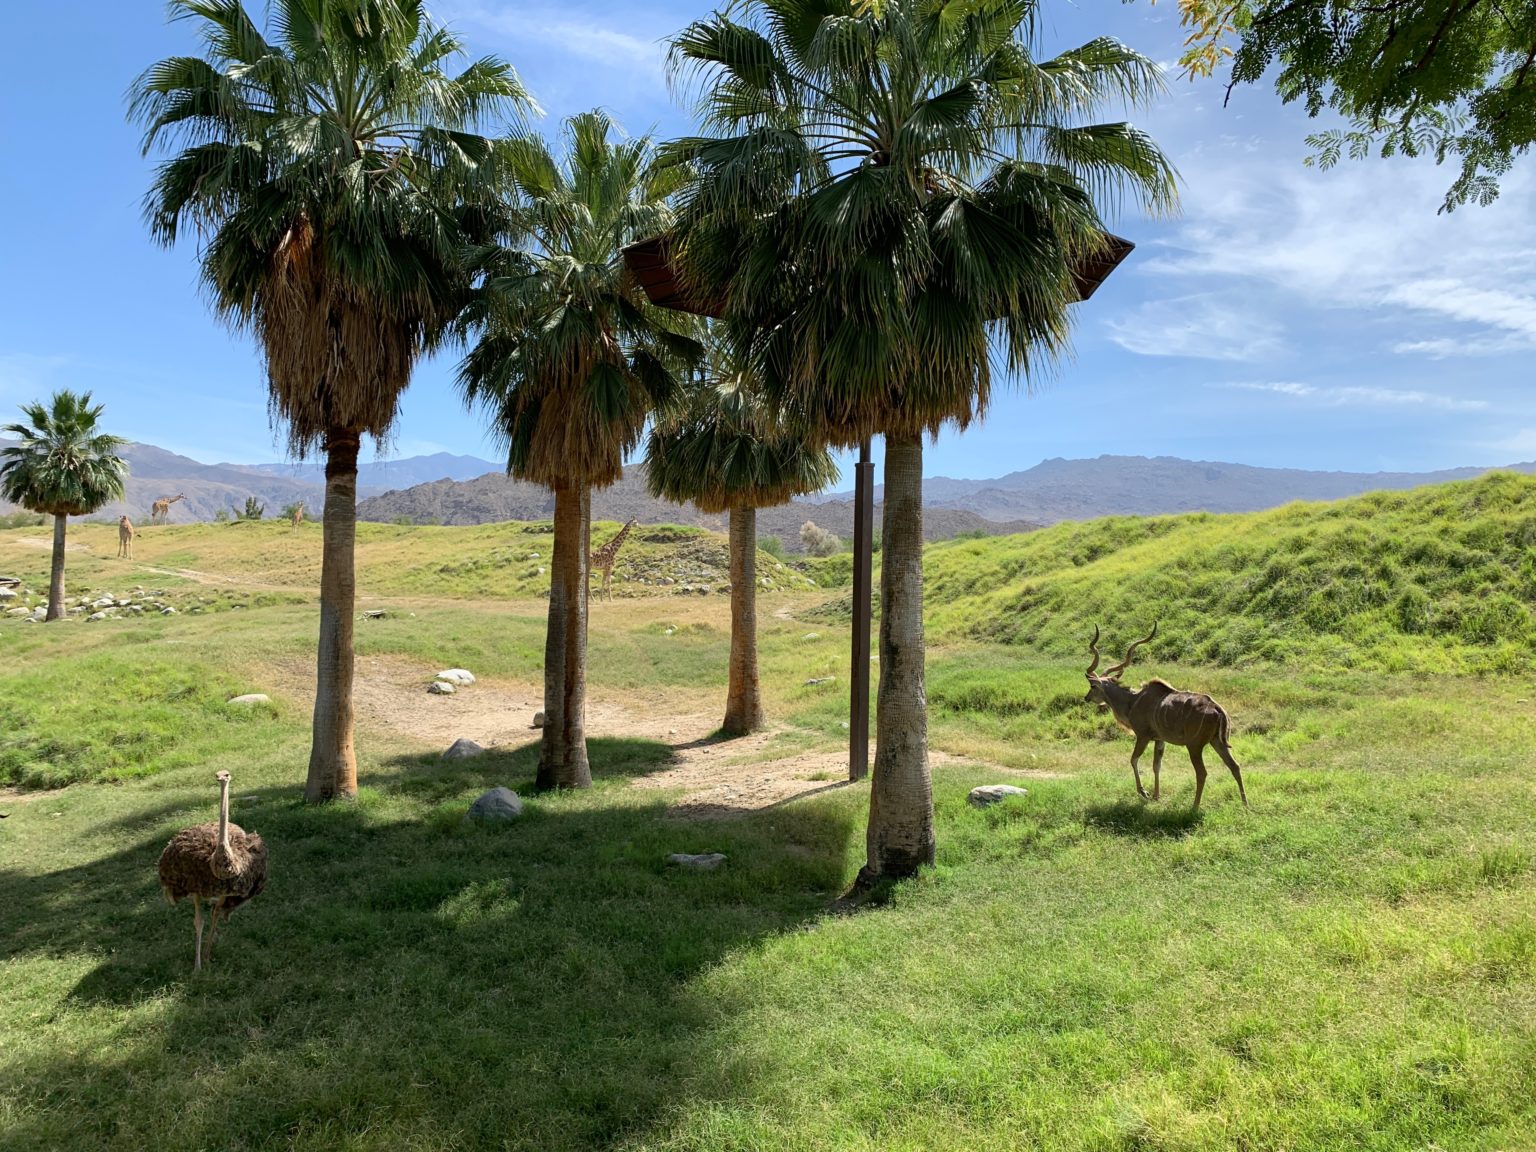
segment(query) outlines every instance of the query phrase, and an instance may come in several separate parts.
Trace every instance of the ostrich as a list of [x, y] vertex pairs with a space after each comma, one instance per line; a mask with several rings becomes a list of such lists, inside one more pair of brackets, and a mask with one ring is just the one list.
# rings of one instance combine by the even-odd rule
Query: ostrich
[[230, 772], [220, 771], [216, 774], [220, 785], [220, 811], [218, 821], [187, 827], [171, 838], [160, 857], [158, 867], [160, 883], [167, 900], [174, 904], [187, 895], [193, 899], [196, 940], [194, 971], [200, 971], [205, 954], [202, 943], [203, 922], [202, 901], [209, 901], [211, 922], [206, 956], [210, 960], [219, 921], [227, 918], [236, 907], [262, 892], [267, 876], [267, 851], [263, 839], [255, 832], [248, 833], [229, 822]]

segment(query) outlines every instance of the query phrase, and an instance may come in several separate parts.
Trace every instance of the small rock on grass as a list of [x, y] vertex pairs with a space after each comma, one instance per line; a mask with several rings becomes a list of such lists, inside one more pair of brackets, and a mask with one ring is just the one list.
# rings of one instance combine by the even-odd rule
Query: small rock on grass
[[1019, 787], [1003, 784], [980, 786], [971, 790], [968, 797], [969, 803], [977, 807], [988, 807], [1002, 802], [1013, 796], [1027, 795], [1027, 791]]
[[466, 738], [458, 738], [442, 755], [443, 759], [459, 759], [472, 758], [483, 754], [487, 750], [475, 741]]
[[538, 729], [542, 729], [546, 724], [546, 714], [542, 711], [538, 711], [534, 715], [531, 727]]
[[493, 822], [508, 821], [519, 817], [523, 811], [521, 799], [515, 792], [502, 786], [498, 786], [484, 793], [473, 802], [465, 817], [465, 821]]
[[240, 695], [230, 699], [227, 703], [234, 705], [249, 705], [264, 704], [269, 702], [269, 696], [265, 694], [255, 693]]
[[450, 695], [455, 693], [456, 689], [455, 684], [445, 681], [438, 680], [430, 684], [427, 690], [429, 693], [441, 695]]
[[476, 683], [476, 677], [470, 672], [461, 668], [452, 668], [437, 673], [436, 679], [449, 682], [459, 686], [467, 686]]
[[726, 861], [727, 857], [721, 853], [690, 854], [680, 853], [675, 853], [668, 856], [668, 863], [691, 871], [712, 871], [717, 869]]

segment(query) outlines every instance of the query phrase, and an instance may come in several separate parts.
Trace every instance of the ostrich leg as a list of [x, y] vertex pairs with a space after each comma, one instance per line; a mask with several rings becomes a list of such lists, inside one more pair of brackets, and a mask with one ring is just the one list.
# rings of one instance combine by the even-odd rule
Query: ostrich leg
[[212, 955], [215, 940], [220, 921], [220, 913], [218, 905], [210, 902], [210, 920], [208, 941], [204, 953], [204, 960], [211, 965]]
[[202, 964], [202, 943], [203, 923], [201, 898], [194, 896], [194, 917], [196, 940], [196, 947], [194, 963], [194, 971], [200, 971]]

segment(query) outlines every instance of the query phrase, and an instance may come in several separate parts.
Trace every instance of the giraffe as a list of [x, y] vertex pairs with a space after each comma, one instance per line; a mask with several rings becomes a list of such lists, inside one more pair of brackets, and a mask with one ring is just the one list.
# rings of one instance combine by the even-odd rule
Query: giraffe
[[184, 493], [171, 497], [163, 497], [153, 502], [152, 509], [152, 524], [164, 524], [168, 519], [170, 506], [176, 502], [185, 499]]
[[589, 570], [601, 570], [602, 576], [601, 595], [609, 599], [612, 569], [617, 555], [630, 532], [638, 525], [638, 519], [631, 518], [619, 531], [616, 535], [599, 548], [590, 552], [588, 558]]
[[122, 515], [119, 522], [119, 548], [118, 557], [132, 560], [133, 543], [135, 532], [133, 525], [127, 516]]
[[292, 527], [296, 529], [300, 526], [304, 518], [305, 506], [303, 502], [299, 502], [294, 507], [292, 518]]

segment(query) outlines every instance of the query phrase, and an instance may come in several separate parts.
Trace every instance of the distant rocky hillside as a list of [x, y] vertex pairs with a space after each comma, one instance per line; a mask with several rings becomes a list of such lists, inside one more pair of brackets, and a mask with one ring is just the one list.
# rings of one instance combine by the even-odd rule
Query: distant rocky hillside
[[[317, 514], [323, 503], [323, 490], [320, 486], [235, 465], [208, 465], [151, 445], [130, 442], [122, 454], [129, 467], [125, 500], [106, 505], [93, 518], [114, 520], [126, 513], [136, 525], [149, 522], [153, 501], [183, 493], [186, 498], [171, 506], [170, 522], [181, 523], [212, 520], [218, 511], [244, 507], [247, 497], [253, 496], [264, 505], [269, 516], [277, 516], [285, 505], [302, 500]], [[7, 510], [12, 506], [0, 502], [0, 510]]]
[[[499, 469], [497, 463], [472, 456], [439, 452], [433, 454], [365, 462], [359, 465], [359, 492], [364, 496], [441, 479], [468, 480]], [[324, 482], [324, 462], [317, 459], [300, 462], [272, 463], [248, 466], [230, 466], [245, 470], [293, 479], [319, 486]]]
[[[207, 464], [148, 444], [130, 443], [122, 454], [129, 466], [126, 499], [104, 507], [94, 518], [114, 520], [125, 512], [135, 524], [149, 521], [151, 504], [157, 499], [184, 493], [186, 498], [171, 507], [170, 522], [181, 523], [212, 520], [218, 512], [244, 508], [247, 497], [254, 497], [265, 506], [267, 516], [277, 517], [286, 505], [303, 500], [311, 515], [318, 515], [323, 505], [323, 466], [316, 462], [259, 465]], [[417, 483], [426, 479], [475, 477], [497, 466], [475, 457], [440, 454], [370, 462], [359, 465], [359, 494], [365, 496], [388, 490], [389, 486]], [[12, 508], [0, 500], [0, 512]], [[0, 438], [0, 446], [13, 442]]]
[[[466, 481], [440, 480], [370, 498], [359, 503], [360, 519], [383, 522], [404, 521], [419, 524], [468, 525], [514, 520], [545, 520], [553, 516], [553, 495], [548, 489], [494, 473]], [[653, 498], [646, 491], [642, 466], [629, 467], [620, 483], [593, 494], [592, 515], [595, 520], [639, 520], [642, 524], [677, 523], [724, 531], [727, 517], [703, 513], [692, 505], [680, 506]], [[849, 500], [794, 504], [758, 511], [759, 538], [778, 537], [788, 551], [800, 551], [799, 530], [807, 520], [846, 538], [853, 532], [853, 503]], [[924, 513], [924, 535], [927, 540], [944, 540], [969, 532], [1004, 534], [1028, 531], [1039, 525], [1024, 521], [996, 522], [962, 509], [935, 508]]]
[[[1120, 514], [1156, 515], [1195, 511], [1226, 512], [1260, 511], [1298, 500], [1316, 501], [1335, 500], [1378, 490], [1397, 490], [1477, 477], [1495, 469], [1474, 467], [1419, 473], [1356, 473], [1267, 468], [1172, 458], [1107, 455], [1085, 460], [1049, 459], [1031, 468], [994, 479], [966, 481], [937, 476], [923, 480], [926, 507], [962, 509], [992, 520], [1022, 519], [1046, 524]], [[1506, 470], [1536, 473], [1536, 462], [1508, 465]], [[836, 493], [824, 499], [847, 499], [847, 493]]]

